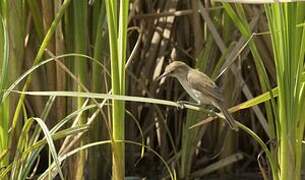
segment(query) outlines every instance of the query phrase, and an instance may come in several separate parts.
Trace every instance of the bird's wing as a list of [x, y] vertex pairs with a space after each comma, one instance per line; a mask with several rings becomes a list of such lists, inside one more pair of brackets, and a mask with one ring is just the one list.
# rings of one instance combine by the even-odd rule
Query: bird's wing
[[197, 70], [192, 70], [192, 73], [188, 73], [188, 77], [187, 75], [188, 81], [194, 89], [200, 92], [209, 97], [211, 97], [216, 100], [223, 101], [223, 97], [221, 92], [219, 88], [216, 85], [208, 76], [201, 72]]

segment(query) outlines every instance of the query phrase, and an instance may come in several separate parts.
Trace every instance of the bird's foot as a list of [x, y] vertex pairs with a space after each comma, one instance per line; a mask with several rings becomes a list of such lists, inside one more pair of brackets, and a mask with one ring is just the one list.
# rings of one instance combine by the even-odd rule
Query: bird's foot
[[207, 110], [208, 116], [211, 116], [216, 115], [214, 114], [218, 112], [214, 110], [216, 110], [217, 109], [213, 106], [207, 105]]
[[208, 116], [213, 116], [214, 113], [215, 115], [215, 111], [213, 109], [209, 109], [207, 110], [208, 112]]
[[178, 106], [176, 107], [179, 109], [184, 109], [185, 107], [185, 103], [182, 101], [177, 101]]

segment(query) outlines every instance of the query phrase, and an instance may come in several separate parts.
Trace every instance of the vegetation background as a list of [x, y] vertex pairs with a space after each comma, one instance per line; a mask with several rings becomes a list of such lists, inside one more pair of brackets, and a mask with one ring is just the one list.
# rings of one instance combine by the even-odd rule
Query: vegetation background
[[[303, 2], [265, 4], [255, 5], [194, 0], [137, 0], [110, 1], [92, 0], [88, 1], [52, 0], [31, 1], [27, 0], [0, 0], [2, 21], [0, 44], [1, 52], [0, 101], [0, 179], [124, 179], [225, 179], [300, 179], [304, 169], [302, 164], [304, 124], [304, 68], [303, 64], [305, 48], [305, 6]], [[177, 100], [189, 100], [188, 96], [177, 81], [173, 79], [158, 81], [156, 79], [173, 59], [183, 61], [209, 75], [223, 89], [226, 104], [239, 122], [240, 131], [236, 132], [229, 129], [221, 119], [217, 118], [206, 109], [201, 110], [197, 107], [187, 105], [185, 109], [178, 109]], [[201, 121], [201, 126], [191, 127]]]

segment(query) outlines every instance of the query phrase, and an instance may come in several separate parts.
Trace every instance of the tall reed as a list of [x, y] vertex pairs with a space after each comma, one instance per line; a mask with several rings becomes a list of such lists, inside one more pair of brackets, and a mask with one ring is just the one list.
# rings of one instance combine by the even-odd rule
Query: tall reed
[[[126, 53], [127, 31], [129, 0], [122, 0], [120, 1], [106, 1], [106, 8], [108, 24], [109, 36], [110, 49], [111, 67], [111, 81], [112, 93], [118, 95], [125, 95], [125, 69]], [[112, 100], [112, 131], [114, 141], [119, 140], [125, 140], [125, 106], [124, 102], [120, 101]], [[125, 145], [122, 143], [118, 143], [114, 142], [112, 145], [113, 157], [113, 164], [112, 175], [113, 179], [117, 180], [124, 179], [125, 173]]]
[[[77, 2], [73, 2], [74, 22], [73, 21], [74, 27], [74, 52], [81, 54], [88, 54], [88, 30], [87, 28], [89, 23], [88, 20], [88, 3], [85, 1], [81, 1]], [[80, 83], [85, 84], [83, 85], [88, 86], [88, 80], [87, 73], [88, 75], [87, 63], [83, 58], [79, 57], [75, 57], [74, 66], [74, 71]], [[75, 178], [80, 179], [86, 178], [84, 173], [85, 167], [85, 163], [87, 159], [87, 151], [81, 151], [76, 162], [73, 166], [76, 170]], [[85, 102], [84, 98], [78, 97], [76, 104], [77, 109], [79, 109], [83, 106]], [[83, 113], [80, 118], [79, 123], [82, 125], [86, 123], [87, 118], [85, 113]], [[77, 92], [78, 91], [82, 91], [82, 88], [78, 83], [75, 88]], [[84, 145], [86, 143], [86, 139], [81, 139], [80, 146]]]
[[0, 108], [0, 166], [3, 167], [8, 165], [9, 163], [9, 159], [7, 155], [8, 153], [8, 148], [9, 136], [7, 132], [8, 132], [9, 128], [9, 112], [10, 110], [9, 99], [3, 99], [4, 90], [7, 88], [9, 80], [8, 79], [8, 72], [9, 74], [8, 67], [8, 63], [9, 45], [7, 28], [5, 16], [2, 11], [0, 31], [0, 56], [2, 60], [0, 67], [1, 67], [0, 86], [0, 103], [1, 101]]

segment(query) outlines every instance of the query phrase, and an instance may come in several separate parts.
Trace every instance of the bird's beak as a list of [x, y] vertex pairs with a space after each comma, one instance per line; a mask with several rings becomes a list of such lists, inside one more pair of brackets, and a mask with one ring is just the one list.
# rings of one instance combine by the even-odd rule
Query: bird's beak
[[157, 81], [161, 80], [162, 78], [166, 78], [170, 73], [169, 72], [165, 72], [157, 78]]

